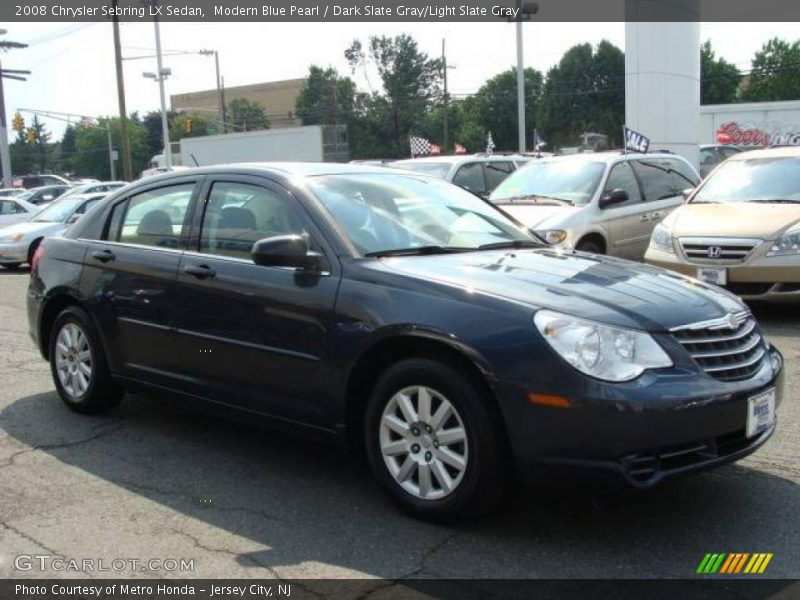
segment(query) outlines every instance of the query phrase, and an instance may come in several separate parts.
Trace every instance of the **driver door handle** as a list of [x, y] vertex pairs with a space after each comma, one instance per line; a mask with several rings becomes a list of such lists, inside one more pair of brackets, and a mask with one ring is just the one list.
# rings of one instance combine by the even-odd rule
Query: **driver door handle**
[[105, 249], [106, 250], [92, 252], [91, 256], [95, 259], [103, 263], [111, 261], [115, 259], [115, 254], [111, 250]]
[[206, 265], [189, 265], [191, 266], [186, 266], [183, 270], [184, 273], [191, 275], [199, 279], [203, 279], [212, 278], [217, 274], [213, 269]]

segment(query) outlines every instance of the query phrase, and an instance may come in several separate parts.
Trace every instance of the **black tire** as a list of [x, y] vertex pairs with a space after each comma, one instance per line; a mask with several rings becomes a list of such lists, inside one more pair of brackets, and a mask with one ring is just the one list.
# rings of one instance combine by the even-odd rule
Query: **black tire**
[[[114, 407], [120, 402], [123, 392], [122, 388], [111, 380], [101, 341], [95, 328], [86, 312], [77, 306], [70, 306], [63, 310], [54, 320], [49, 342], [49, 355], [52, 376], [58, 394], [68, 407], [78, 413], [87, 414], [102, 413]], [[60, 351], [57, 347], [59, 336], [64, 328], [68, 325], [79, 329], [86, 339], [90, 355], [90, 376], [84, 377], [89, 383], [80, 394], [77, 389], [69, 391], [62, 382], [58, 370], [58, 355]]]
[[8, 270], [15, 271], [19, 269], [22, 263], [6, 263], [2, 265], [2, 266]]
[[40, 244], [43, 239], [40, 238], [31, 243], [27, 255], [27, 261], [26, 261], [29, 266], [32, 266], [33, 257]]
[[593, 240], [589, 239], [584, 239], [579, 242], [576, 247], [576, 250], [583, 252], [595, 254], [604, 254], [603, 250], [599, 244]]
[[[389, 368], [379, 379], [371, 393], [367, 408], [364, 433], [368, 458], [376, 477], [389, 496], [400, 508], [417, 518], [448, 523], [462, 517], [473, 517], [489, 511], [505, 497], [511, 472], [507, 437], [495, 402], [484, 389], [483, 383], [467, 373], [432, 358], [416, 358], [402, 361]], [[383, 413], [391, 400], [399, 391], [414, 386], [424, 386], [444, 396], [456, 410], [465, 429], [468, 451], [466, 465], [459, 483], [449, 494], [441, 498], [431, 499], [422, 498], [404, 489], [391, 473], [382, 453], [379, 435]], [[436, 450], [428, 446], [438, 459], [440, 449], [437, 442]], [[424, 449], [413, 455], [421, 460]], [[397, 460], [405, 460], [411, 456], [410, 452]]]

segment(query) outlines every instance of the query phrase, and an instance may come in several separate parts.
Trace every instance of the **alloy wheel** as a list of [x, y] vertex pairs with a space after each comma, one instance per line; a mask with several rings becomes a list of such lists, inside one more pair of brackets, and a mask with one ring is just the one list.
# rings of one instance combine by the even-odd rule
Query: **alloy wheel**
[[415, 497], [427, 500], [441, 499], [451, 494], [463, 480], [469, 460], [469, 449], [466, 428], [457, 410], [445, 396], [433, 389], [425, 386], [410, 386], [399, 391], [390, 398], [383, 411], [379, 431], [379, 443], [383, 459], [394, 480], [407, 492]]
[[91, 349], [87, 335], [77, 323], [69, 322], [63, 325], [58, 334], [56, 341], [55, 363], [59, 380], [66, 393], [73, 399], [78, 399], [86, 394], [92, 379], [92, 367], [93, 363]]

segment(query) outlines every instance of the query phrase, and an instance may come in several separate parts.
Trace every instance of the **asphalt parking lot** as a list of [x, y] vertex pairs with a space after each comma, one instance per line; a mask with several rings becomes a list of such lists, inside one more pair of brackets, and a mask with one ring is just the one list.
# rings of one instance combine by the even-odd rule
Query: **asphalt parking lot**
[[[0, 577], [80, 577], [87, 576], [195, 577], [368, 578], [691, 577], [706, 552], [773, 552], [768, 572], [773, 577], [800, 578], [800, 409], [795, 392], [800, 384], [800, 310], [793, 306], [754, 308], [765, 331], [786, 357], [788, 395], [779, 413], [779, 431], [761, 451], [738, 464], [682, 480], [642, 493], [605, 494], [547, 489], [517, 491], [506, 509], [473, 523], [447, 527], [422, 523], [401, 515], [385, 499], [361, 462], [340, 450], [179, 410], [161, 399], [127, 395], [118, 409], [101, 417], [85, 417], [69, 412], [53, 391], [49, 369], [28, 338], [24, 302], [28, 274], [0, 270]], [[111, 574], [16, 570], [13, 558], [21, 554], [57, 555], [78, 559], [193, 559], [193, 572], [140, 571], [129, 568]]]

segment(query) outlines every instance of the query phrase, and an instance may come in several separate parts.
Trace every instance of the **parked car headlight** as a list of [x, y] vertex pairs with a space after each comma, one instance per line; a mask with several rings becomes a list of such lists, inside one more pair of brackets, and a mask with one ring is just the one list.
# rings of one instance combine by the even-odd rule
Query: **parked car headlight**
[[24, 237], [23, 233], [16, 233], [11, 235], [3, 236], [0, 240], [9, 243], [13, 243], [21, 241]]
[[567, 231], [557, 230], [535, 230], [535, 232], [538, 236], [542, 238], [549, 244], [554, 245], [562, 243], [566, 239], [567, 235]]
[[547, 310], [539, 310], [534, 317], [535, 325], [553, 349], [563, 358], [581, 372], [599, 379], [616, 382], [628, 381], [639, 376], [647, 369], [669, 367], [673, 364], [668, 355], [648, 333], [640, 331], [606, 325]]
[[666, 225], [658, 224], [653, 231], [650, 242], [650, 247], [670, 253], [674, 253], [674, 250], [672, 242], [672, 235], [670, 230]]
[[796, 229], [787, 232], [775, 241], [768, 252], [766, 256], [779, 256], [800, 254], [800, 229]]

